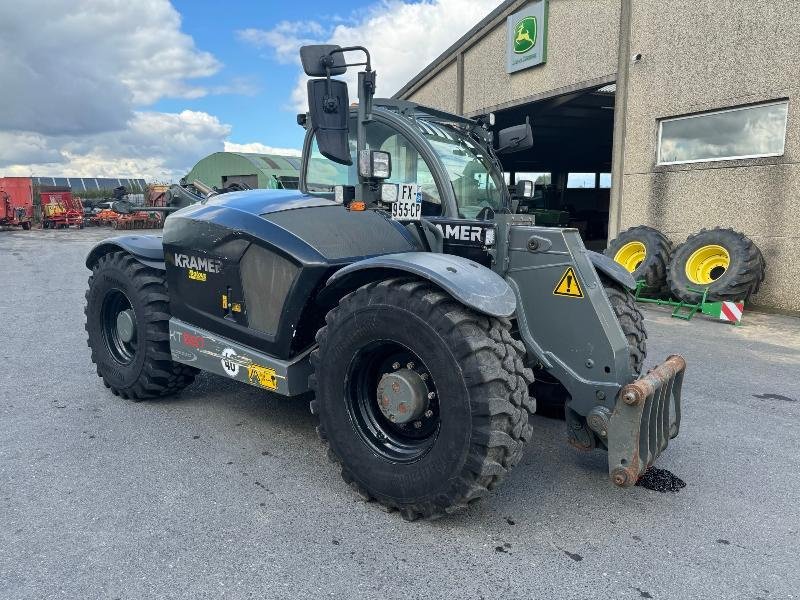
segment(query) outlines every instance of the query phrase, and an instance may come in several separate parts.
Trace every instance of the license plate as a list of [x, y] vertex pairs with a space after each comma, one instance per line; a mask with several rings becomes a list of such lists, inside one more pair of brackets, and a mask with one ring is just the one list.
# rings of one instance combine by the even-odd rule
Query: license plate
[[398, 199], [392, 203], [391, 213], [392, 219], [401, 220], [418, 221], [421, 217], [421, 200], [418, 186], [414, 184], [399, 184]]

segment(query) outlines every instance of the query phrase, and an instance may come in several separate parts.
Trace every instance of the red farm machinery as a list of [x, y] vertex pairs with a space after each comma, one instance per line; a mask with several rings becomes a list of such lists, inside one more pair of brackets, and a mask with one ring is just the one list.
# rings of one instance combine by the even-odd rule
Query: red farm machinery
[[[109, 226], [117, 230], [148, 229], [157, 229], [163, 227], [164, 215], [160, 212], [150, 211], [149, 208], [166, 206], [166, 192], [169, 186], [153, 184], [149, 186], [144, 195], [144, 206], [131, 205], [133, 211], [126, 213], [119, 213], [112, 209], [103, 209], [91, 217], [86, 223], [97, 226]], [[117, 202], [125, 200], [128, 196], [127, 190], [122, 186], [113, 190], [113, 200]]]
[[71, 191], [57, 190], [53, 191], [40, 191], [42, 215], [42, 229], [62, 229], [71, 227], [84, 228], [84, 216], [83, 207], [80, 198], [73, 196]]
[[20, 177], [5, 177], [0, 179], [0, 226], [19, 226], [26, 230], [30, 230], [33, 216], [33, 196], [30, 178]]

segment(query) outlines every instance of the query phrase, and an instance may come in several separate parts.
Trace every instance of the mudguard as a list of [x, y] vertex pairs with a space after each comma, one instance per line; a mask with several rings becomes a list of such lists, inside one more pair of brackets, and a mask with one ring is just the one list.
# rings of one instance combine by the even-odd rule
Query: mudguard
[[516, 298], [514, 292], [506, 281], [495, 272], [471, 260], [453, 255], [425, 252], [409, 252], [378, 256], [353, 263], [341, 269], [328, 279], [327, 285], [332, 286], [356, 272], [372, 269], [409, 273], [425, 279], [436, 285], [465, 305], [481, 313], [497, 317], [509, 317], [514, 314], [516, 307]]
[[594, 251], [587, 250], [590, 260], [596, 269], [613, 280], [632, 291], [636, 290], [636, 282], [631, 273], [610, 257]]
[[124, 235], [103, 240], [93, 247], [86, 259], [86, 265], [89, 270], [100, 257], [108, 253], [122, 250], [127, 252], [144, 265], [161, 270], [166, 270], [161, 236], [149, 235]]

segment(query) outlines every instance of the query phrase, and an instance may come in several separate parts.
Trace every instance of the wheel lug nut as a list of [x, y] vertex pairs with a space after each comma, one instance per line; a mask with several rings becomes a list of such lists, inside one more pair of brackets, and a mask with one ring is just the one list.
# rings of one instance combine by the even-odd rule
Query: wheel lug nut
[[426, 373], [422, 373], [421, 375], [420, 373], [420, 377], [423, 381], [427, 381], [428, 377], [428, 374]]
[[433, 411], [429, 409], [425, 411], [424, 416], [427, 418], [429, 418], [433, 416]]
[[422, 426], [422, 422], [420, 421], [415, 421], [414, 423], [414, 427], [417, 429], [421, 428]]
[[413, 369], [415, 365], [413, 362], [408, 362], [406, 366], [409, 370]]
[[398, 370], [400, 367], [401, 366], [399, 362], [395, 362], [392, 364], [392, 368], [395, 370]]
[[431, 400], [435, 398], [435, 392], [429, 392], [427, 396], [428, 399]]

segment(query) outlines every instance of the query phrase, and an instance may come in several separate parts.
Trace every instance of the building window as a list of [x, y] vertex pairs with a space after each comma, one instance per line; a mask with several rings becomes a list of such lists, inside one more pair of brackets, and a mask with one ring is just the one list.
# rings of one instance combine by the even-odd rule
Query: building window
[[599, 188], [604, 189], [611, 189], [612, 178], [611, 173], [599, 173]]
[[672, 164], [776, 156], [782, 155], [784, 151], [788, 109], [788, 101], [782, 101], [766, 104], [736, 108], [662, 120], [659, 125], [658, 164]]
[[550, 185], [552, 182], [552, 174], [548, 172], [517, 172], [515, 176], [515, 181], [527, 180], [531, 181], [536, 185]]
[[596, 178], [595, 173], [569, 173], [567, 180], [567, 188], [570, 189], [582, 188], [580, 189], [588, 188], [595, 189], [595, 180]]

